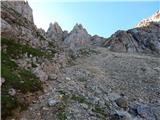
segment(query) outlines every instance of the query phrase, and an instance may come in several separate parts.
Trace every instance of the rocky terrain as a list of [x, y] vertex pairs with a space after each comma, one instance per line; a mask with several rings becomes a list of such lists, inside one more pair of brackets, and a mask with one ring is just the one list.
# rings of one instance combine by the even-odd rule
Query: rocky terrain
[[104, 46], [108, 48], [113, 51], [122, 52], [137, 53], [154, 54], [159, 55], [160, 53], [160, 33], [159, 35], [160, 29], [160, 13], [158, 10], [153, 16], [149, 17], [149, 18], [142, 21], [134, 28], [126, 31], [120, 30], [118, 31], [109, 38], [108, 39], [104, 44]]
[[28, 3], [24, 1], [14, 2], [3, 2], [1, 4], [1, 45], [2, 49], [1, 54], [1, 67], [2, 71], [1, 78], [1, 91], [2, 119], [7, 120], [160, 120], [160, 35], [160, 13], [156, 12], [153, 16], [140, 22], [135, 28], [125, 31], [118, 31], [109, 38], [104, 38], [97, 35], [92, 36], [88, 34], [87, 30], [80, 24], [76, 24], [71, 32], [65, 31], [62, 30], [58, 23], [50, 24], [46, 33], [43, 29], [38, 29], [34, 23], [32, 11]]

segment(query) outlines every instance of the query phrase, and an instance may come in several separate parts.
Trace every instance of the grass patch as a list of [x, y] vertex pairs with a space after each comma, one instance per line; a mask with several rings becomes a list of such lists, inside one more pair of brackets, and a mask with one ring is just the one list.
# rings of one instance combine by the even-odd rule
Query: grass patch
[[23, 54], [27, 53], [29, 57], [29, 55], [31, 55], [40, 57], [45, 56], [47, 56], [47, 54], [39, 49], [35, 48], [37, 49], [27, 46], [29, 45], [22, 45], [16, 42], [14, 41], [16, 40], [13, 40], [5, 38], [2, 37], [1, 40], [1, 45], [3, 46], [7, 46], [7, 47], [6, 51], [7, 55], [12, 56], [10, 57], [15, 58], [21, 56]]
[[98, 105], [95, 105], [93, 109], [92, 110], [95, 114], [96, 112], [96, 116], [100, 118], [106, 118], [108, 115], [105, 110], [105, 107], [102, 107]]
[[84, 103], [88, 105], [91, 105], [91, 103], [89, 103], [85, 97], [81, 95], [72, 95], [71, 99], [80, 103]]
[[2, 106], [1, 111], [2, 118], [6, 118], [5, 117], [13, 114], [11, 114], [11, 110], [12, 110], [17, 107], [17, 103], [16, 98], [13, 97], [8, 95], [3, 95], [2, 93], [1, 98], [1, 106], [2, 104], [1, 108]]
[[90, 56], [92, 54], [97, 54], [99, 53], [95, 50], [90, 48], [81, 48], [79, 51], [79, 52], [81, 55]]
[[2, 46], [6, 45], [7, 46], [6, 50], [3, 50], [3, 46], [2, 48], [1, 57], [1, 75], [5, 80], [1, 87], [1, 100], [2, 118], [4, 119], [10, 115], [12, 115], [12, 110], [18, 107], [21, 107], [22, 104], [17, 101], [16, 96], [12, 96], [8, 94], [9, 89], [14, 88], [17, 92], [17, 90], [21, 90], [19, 91], [24, 94], [27, 92], [33, 92], [38, 91], [44, 89], [42, 88], [42, 84], [40, 81], [35, 75], [31, 73], [31, 71], [19, 68], [17, 64], [14, 62], [13, 58], [15, 58], [15, 56], [18, 56], [23, 53], [27, 52], [34, 55], [39, 56], [43, 55], [43, 53], [38, 53], [38, 51], [33, 48], [30, 48], [26, 46], [18, 44], [13, 41], [6, 39], [3, 38], [2, 41]]
[[58, 112], [56, 115], [57, 120], [67, 120], [67, 117], [65, 112]]
[[66, 105], [63, 103], [60, 103], [56, 104], [54, 108], [55, 108], [56, 112], [56, 116], [57, 120], [66, 120], [67, 118], [65, 112]]

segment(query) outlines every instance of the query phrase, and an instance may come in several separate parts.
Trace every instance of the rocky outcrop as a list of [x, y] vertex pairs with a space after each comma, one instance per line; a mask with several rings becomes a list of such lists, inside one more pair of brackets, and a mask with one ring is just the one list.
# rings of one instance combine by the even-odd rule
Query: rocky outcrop
[[7, 38], [11, 38], [16, 40], [20, 43], [25, 44], [27, 44], [33, 47], [46, 48], [48, 45], [48, 43], [42, 33], [38, 31], [37, 27], [34, 25], [33, 20], [32, 10], [29, 6], [27, 2], [21, 1], [16, 2], [14, 1], [10, 2], [6, 1], [2, 1], [4, 2], [1, 2], [1, 35], [7, 37]]
[[91, 44], [97, 46], [102, 46], [106, 39], [106, 38], [101, 37], [97, 35], [95, 35], [91, 37]]
[[56, 21], [53, 25], [51, 22], [47, 31], [47, 36], [51, 39], [55, 41], [62, 41], [63, 39], [63, 32], [61, 28]]
[[[138, 25], [138, 27], [125, 31], [120, 30], [115, 33], [109, 38], [108, 38], [104, 44], [104, 46], [108, 48], [113, 51], [120, 52], [140, 53], [153, 54], [160, 54], [160, 26], [159, 22], [154, 22], [156, 21], [160, 21], [160, 14], [158, 11], [155, 15], [148, 19], [142, 22]], [[152, 19], [155, 18], [157, 19]], [[148, 22], [145, 22], [146, 21]]]
[[136, 27], [141, 27], [146, 26], [152, 22], [158, 22], [156, 23], [160, 22], [160, 11], [156, 11], [158, 12], [155, 12], [152, 16], [148, 18], [143, 20], [136, 25]]
[[90, 41], [90, 36], [86, 30], [86, 28], [85, 30], [81, 24], [76, 24], [73, 29], [65, 39], [64, 42], [67, 46], [69, 46], [70, 49], [75, 49], [75, 50], [80, 48], [78, 47], [81, 47], [87, 45]]
[[26, 18], [31, 22], [33, 22], [33, 18], [32, 9], [29, 5], [28, 2], [26, 2], [23, 0], [19, 1], [10, 1], [12, 2], [3, 1], [2, 4], [5, 4], [5, 7], [10, 8], [12, 8], [12, 10], [17, 12], [17, 15], [19, 13], [20, 14], [24, 17]]

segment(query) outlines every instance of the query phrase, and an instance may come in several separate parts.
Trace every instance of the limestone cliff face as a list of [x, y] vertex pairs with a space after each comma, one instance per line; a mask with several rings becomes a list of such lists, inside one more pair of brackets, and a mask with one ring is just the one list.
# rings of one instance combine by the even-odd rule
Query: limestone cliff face
[[90, 37], [91, 37], [86, 30], [86, 28], [85, 30], [81, 24], [76, 24], [73, 29], [66, 38], [65, 37], [64, 43], [70, 47], [72, 49], [78, 49], [79, 47], [87, 45], [90, 41]]
[[63, 32], [61, 28], [56, 21], [53, 25], [51, 22], [47, 31], [47, 36], [51, 39], [57, 41], [62, 41], [63, 37]]
[[156, 12], [153, 16], [149, 17], [149, 18], [142, 21], [136, 26], [137, 27], [126, 31], [124, 31], [120, 30], [115, 33], [109, 38], [108, 39], [104, 44], [104, 46], [108, 48], [113, 51], [120, 52], [138, 53], [155, 54], [160, 54], [160, 26], [159, 21], [160, 23], [160, 12]]
[[27, 2], [23, 1], [11, 1], [13, 2], [6, 1], [2, 1], [1, 4], [1, 35], [4, 36], [15, 39], [21, 43], [24, 44], [28, 44], [33, 47], [37, 47], [42, 48], [47, 47], [48, 43], [46, 40], [46, 39], [44, 36], [37, 28], [34, 24], [33, 19], [32, 9], [30, 7]]
[[24, 0], [20, 1], [16, 1], [6, 2], [8, 1], [4, 2], [3, 0], [2, 4], [5, 4], [6, 7], [11, 8], [16, 11], [24, 17], [28, 19], [29, 21], [33, 22], [33, 16], [32, 9], [29, 5], [27, 1], [26, 3]]

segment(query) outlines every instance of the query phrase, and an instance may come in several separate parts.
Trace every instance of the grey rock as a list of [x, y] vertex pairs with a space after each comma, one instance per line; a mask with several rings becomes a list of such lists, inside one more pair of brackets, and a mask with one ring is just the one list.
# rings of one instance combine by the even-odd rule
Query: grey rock
[[67, 78], [65, 79], [70, 81], [72, 79], [68, 77], [65, 77]]
[[48, 76], [50, 80], [56, 80], [57, 79], [57, 75], [55, 74], [51, 74]]
[[1, 77], [1, 85], [0, 86], [5, 82], [5, 78]]
[[51, 107], [57, 104], [59, 101], [56, 100], [52, 98], [48, 99], [48, 105]]
[[152, 110], [149, 106], [145, 105], [140, 105], [137, 107], [137, 111], [139, 115], [143, 118], [147, 120], [156, 120], [155, 117], [155, 116]]
[[91, 37], [91, 44], [97, 46], [102, 46], [106, 39], [97, 35], [95, 35]]
[[122, 111], [118, 111], [118, 112], [112, 115], [111, 116], [111, 120], [132, 120], [132, 118], [130, 114], [126, 112]]
[[24, 17], [28, 19], [29, 21], [33, 22], [33, 16], [32, 9], [29, 5], [28, 2], [26, 2], [22, 0], [23, 1], [19, 1], [5, 2], [3, 0], [3, 4], [5, 4], [8, 8], [12, 8], [13, 9], [23, 16]]
[[155, 16], [156, 17], [156, 21], [152, 20], [147, 20], [143, 22], [143, 25], [138, 25], [140, 26], [126, 31], [120, 30], [115, 33], [109, 38], [106, 41], [103, 45], [109, 49], [109, 50], [117, 52], [121, 52], [138, 53], [151, 54], [160, 55], [160, 40], [159, 42], [160, 34], [160, 23], [159, 25], [160, 19], [160, 12], [157, 12]]
[[128, 101], [125, 97], [121, 97], [116, 100], [115, 101], [117, 105], [125, 110], [128, 108]]
[[86, 28], [85, 30], [81, 24], [76, 24], [73, 29], [69, 34], [64, 40], [64, 43], [68, 46], [69, 46], [70, 49], [75, 50], [79, 49], [81, 46], [86, 46], [90, 41], [90, 36], [86, 30]]
[[47, 36], [53, 40], [58, 41], [62, 41], [63, 37], [63, 32], [61, 28], [56, 21], [54, 24], [50, 23], [49, 27], [46, 34], [47, 34]]
[[10, 88], [12, 89], [9, 89], [8, 94], [12, 96], [15, 96], [16, 94], [16, 90], [14, 88]]
[[64, 30], [66, 31], [63, 31], [63, 39], [65, 39], [68, 35], [68, 31]]
[[44, 72], [40, 66], [37, 67], [32, 69], [32, 73], [36, 75], [41, 81], [45, 81], [48, 80], [48, 75]]

